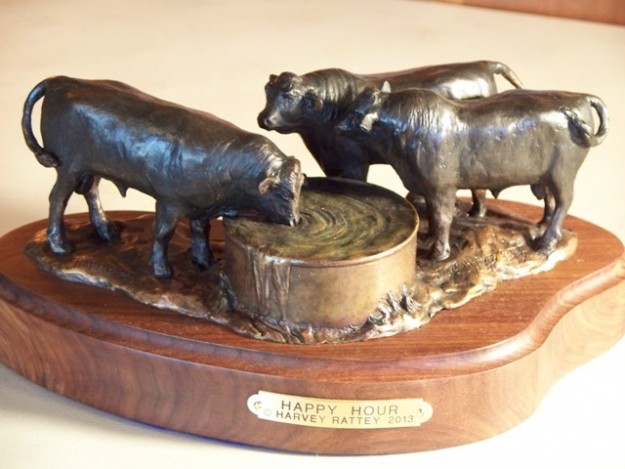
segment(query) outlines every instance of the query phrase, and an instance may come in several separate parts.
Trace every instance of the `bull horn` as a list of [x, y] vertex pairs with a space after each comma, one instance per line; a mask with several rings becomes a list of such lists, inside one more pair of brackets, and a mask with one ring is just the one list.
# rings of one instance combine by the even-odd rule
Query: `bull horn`
[[360, 128], [366, 132], [370, 132], [372, 129], [373, 125], [377, 120], [377, 113], [369, 113], [364, 116], [360, 124]]

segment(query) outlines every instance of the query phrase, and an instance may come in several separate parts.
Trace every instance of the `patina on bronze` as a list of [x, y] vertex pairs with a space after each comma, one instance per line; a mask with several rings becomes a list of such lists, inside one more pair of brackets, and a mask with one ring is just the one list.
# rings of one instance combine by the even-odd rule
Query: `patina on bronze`
[[[191, 258], [196, 265], [205, 269], [212, 265], [213, 257], [206, 240], [212, 219], [223, 216], [236, 216], [241, 210], [255, 210], [271, 221], [291, 225], [297, 223], [299, 193], [303, 180], [299, 160], [285, 155], [265, 137], [247, 132], [208, 113], [187, 108], [153, 97], [122, 83], [105, 80], [83, 80], [66, 77], [56, 77], [42, 81], [30, 93], [24, 106], [22, 128], [27, 145], [43, 166], [56, 168], [57, 179], [51, 193], [47, 238], [51, 252], [64, 256], [73, 250], [65, 235], [63, 216], [68, 199], [75, 192], [85, 196], [94, 228], [101, 239], [111, 242], [119, 233], [101, 208], [98, 191], [100, 177], [115, 183], [123, 196], [130, 187], [156, 198], [156, 217], [153, 232], [154, 239], [150, 263], [157, 278], [168, 278], [173, 274], [167, 255], [169, 241], [180, 218], [189, 218], [193, 236]], [[32, 132], [31, 117], [34, 104], [44, 97], [41, 119], [42, 148]]]
[[259, 126], [267, 130], [272, 130], [282, 133], [298, 133], [327, 176], [335, 176], [366, 180], [370, 164], [387, 163], [381, 155], [347, 137], [336, 132], [335, 127], [358, 95], [368, 86], [380, 87], [387, 81], [394, 90], [417, 88], [431, 89], [452, 99], [468, 99], [489, 96], [498, 92], [494, 75], [502, 75], [515, 87], [522, 88], [521, 81], [509, 67], [499, 62], [485, 61], [428, 66], [407, 70], [363, 75], [336, 68], [319, 70], [300, 75], [285, 71], [279, 75], [271, 75], [265, 87], [266, 105], [258, 117]]
[[[534, 193], [546, 198], [542, 232], [536, 239], [535, 248], [546, 255], [552, 253], [562, 236], [562, 225], [572, 202], [575, 177], [590, 148], [601, 143], [607, 134], [609, 122], [606, 106], [598, 97], [586, 94], [556, 91], [513, 90], [482, 99], [459, 101], [448, 99], [430, 90], [420, 89], [391, 92], [370, 87], [362, 92], [342, 121], [337, 126], [337, 130], [376, 150], [392, 165], [409, 191], [425, 197], [431, 236], [434, 242], [431, 254], [433, 259], [442, 260], [450, 257], [449, 231], [453, 221], [456, 190], [461, 189], [488, 189], [497, 194], [508, 186], [531, 185]], [[599, 126], [594, 130], [593, 108], [599, 116]]]
[[[363, 75], [336, 68], [319, 70], [300, 75], [285, 71], [279, 75], [271, 75], [265, 87], [266, 105], [258, 117], [259, 127], [287, 134], [298, 133], [306, 146], [327, 176], [350, 178], [365, 181], [371, 164], [387, 164], [386, 159], [371, 146], [366, 146], [346, 135], [337, 133], [335, 127], [341, 121], [356, 97], [368, 86], [381, 87], [386, 81], [395, 90], [418, 88], [430, 89], [452, 99], [470, 99], [486, 97], [497, 93], [495, 75], [500, 75], [517, 88], [523, 88], [520, 79], [508, 66], [500, 62], [482, 61], [427, 66], [401, 71]], [[473, 205], [470, 214], [481, 216], [485, 211], [483, 191], [473, 191]]]

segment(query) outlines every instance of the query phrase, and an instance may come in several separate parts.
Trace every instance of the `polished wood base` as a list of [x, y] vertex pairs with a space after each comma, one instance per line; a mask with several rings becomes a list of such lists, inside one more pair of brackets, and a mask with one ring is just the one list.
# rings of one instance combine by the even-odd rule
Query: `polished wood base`
[[[72, 399], [126, 418], [162, 427], [223, 440], [297, 452], [336, 454], [373, 454], [416, 451], [464, 444], [496, 435], [520, 423], [534, 411], [549, 388], [568, 371], [604, 352], [621, 338], [625, 331], [625, 258], [621, 242], [609, 232], [582, 220], [569, 216], [566, 227], [578, 233], [578, 253], [551, 271], [498, 285], [497, 289], [455, 310], [442, 311], [424, 328], [384, 339], [333, 345], [295, 345], [264, 342], [244, 337], [219, 325], [136, 303], [120, 293], [62, 281], [38, 270], [22, 250], [34, 233], [46, 226], [44, 221], [25, 226], [0, 238], [0, 361], [33, 382]], [[317, 414], [318, 421], [323, 410], [303, 407], [310, 401], [329, 407], [335, 400], [351, 405], [352, 412], [366, 412], [364, 402], [390, 399], [388, 406], [375, 411], [381, 414], [406, 399], [423, 399], [429, 412], [419, 426], [410, 425], [388, 428], [373, 424], [359, 428], [319, 426], [308, 426]], [[295, 397], [284, 408], [309, 421], [274, 422], [261, 417], [248, 407], [248, 399], [261, 393], [278, 393]], [[498, 206], [530, 219], [540, 218], [540, 209], [520, 204], [499, 202]], [[137, 214], [119, 212], [110, 216], [123, 219]]]

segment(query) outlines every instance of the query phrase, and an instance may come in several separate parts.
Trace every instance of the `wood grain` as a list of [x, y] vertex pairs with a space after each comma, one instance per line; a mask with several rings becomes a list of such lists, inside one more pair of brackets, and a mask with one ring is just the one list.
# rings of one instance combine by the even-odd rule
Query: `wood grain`
[[[72, 399], [127, 418], [170, 429], [226, 440], [291, 451], [333, 454], [370, 454], [415, 451], [463, 444], [496, 435], [520, 423], [532, 413], [550, 387], [567, 372], [608, 349], [625, 334], [625, 261], [622, 244], [610, 232], [570, 216], [566, 226], [578, 233], [578, 254], [549, 272], [502, 284], [498, 289], [454, 310], [440, 312], [425, 328], [385, 339], [326, 346], [306, 346], [268, 343], [246, 338], [212, 323], [141, 305], [118, 293], [65, 282], [38, 271], [22, 251], [27, 240], [45, 224], [41, 222], [23, 226], [0, 240], [0, 361], [33, 382]], [[247, 398], [260, 390], [328, 399], [371, 399], [424, 398], [435, 410], [431, 419], [418, 428], [350, 430], [307, 427], [261, 420], [246, 409]], [[498, 202], [500, 206], [524, 216], [540, 217], [540, 209], [519, 204]], [[137, 215], [120, 212], [112, 216], [122, 218]]]
[[549, 0], [438, 0], [446, 3], [450, 3], [520, 12], [598, 22], [621, 25], [625, 25], [625, 6], [621, 0], [581, 0], [571, 1]]

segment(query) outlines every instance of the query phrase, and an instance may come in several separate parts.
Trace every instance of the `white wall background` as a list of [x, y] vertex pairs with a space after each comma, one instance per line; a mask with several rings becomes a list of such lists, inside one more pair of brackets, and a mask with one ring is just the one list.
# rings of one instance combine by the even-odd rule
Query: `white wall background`
[[[264, 105], [263, 87], [269, 74], [290, 70], [298, 74], [335, 65], [356, 72], [390, 71], [431, 64], [482, 59], [500, 60], [513, 67], [528, 88], [555, 89], [595, 93], [603, 98], [611, 111], [612, 129], [606, 141], [590, 153], [577, 178], [576, 196], [571, 213], [603, 226], [625, 240], [625, 92], [625, 28], [416, 1], [382, 0], [243, 1], [87, 0], [3, 0], [0, 9], [0, 234], [46, 216], [48, 193], [54, 181], [54, 171], [39, 166], [22, 141], [20, 125], [22, 103], [30, 89], [44, 77], [60, 74], [86, 78], [108, 78], [123, 81], [165, 99], [211, 112], [246, 129], [261, 133], [255, 118]], [[324, 458], [276, 453], [157, 430], [94, 411], [49, 393], [0, 366], [0, 468], [148, 467], [270, 467], [293, 465], [304, 468], [327, 464], [361, 468], [403, 464], [419, 467], [625, 467], [624, 431], [625, 349], [622, 342], [607, 354], [570, 374], [554, 387], [534, 416], [504, 435], [464, 447], [415, 454], [356, 458]], [[104, 184], [103, 202], [106, 209], [152, 210], [154, 201], [131, 190], [124, 200], [112, 185]], [[265, 133], [287, 153], [300, 157], [309, 176], [322, 174], [297, 136]], [[375, 167], [370, 180], [402, 193], [403, 187], [389, 167]], [[536, 203], [527, 187], [506, 190], [501, 197]], [[84, 200], [74, 196], [67, 211], [85, 211]]]

